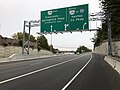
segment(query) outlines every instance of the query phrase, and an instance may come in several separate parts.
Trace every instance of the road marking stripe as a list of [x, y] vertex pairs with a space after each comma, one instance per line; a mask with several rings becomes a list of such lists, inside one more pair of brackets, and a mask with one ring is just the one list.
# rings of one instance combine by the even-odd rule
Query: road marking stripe
[[80, 70], [69, 82], [60, 90], [65, 90], [75, 79], [85, 68], [89, 63], [92, 59], [92, 54], [91, 57], [87, 63], [81, 68], [83, 69], [80, 69]]
[[80, 58], [84, 56], [85, 55], [82, 56], [68, 60], [69, 61], [66, 61], [56, 64], [50, 66], [37, 70], [31, 72], [21, 75], [11, 78], [6, 80], [0, 81], [0, 84], [2, 84], [15, 80], [29, 75], [34, 74], [38, 72], [39, 72], [52, 68], [63, 64], [74, 60]]

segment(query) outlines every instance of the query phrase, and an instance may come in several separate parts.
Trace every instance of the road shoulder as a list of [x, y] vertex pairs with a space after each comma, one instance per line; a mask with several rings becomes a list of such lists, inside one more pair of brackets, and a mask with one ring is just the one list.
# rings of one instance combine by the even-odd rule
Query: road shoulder
[[105, 62], [106, 60], [108, 64], [109, 63], [120, 75], [120, 58], [117, 58], [109, 56], [105, 56]]

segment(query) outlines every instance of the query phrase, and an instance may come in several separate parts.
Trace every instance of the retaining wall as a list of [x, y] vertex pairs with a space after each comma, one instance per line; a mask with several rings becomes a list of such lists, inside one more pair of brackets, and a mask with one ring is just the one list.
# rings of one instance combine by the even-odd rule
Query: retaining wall
[[[105, 42], [103, 43], [99, 46], [95, 48], [95, 52], [101, 54], [108, 55], [108, 42]], [[112, 52], [113, 56], [115, 56], [120, 57], [120, 41], [115, 41], [113, 42], [112, 43]]]

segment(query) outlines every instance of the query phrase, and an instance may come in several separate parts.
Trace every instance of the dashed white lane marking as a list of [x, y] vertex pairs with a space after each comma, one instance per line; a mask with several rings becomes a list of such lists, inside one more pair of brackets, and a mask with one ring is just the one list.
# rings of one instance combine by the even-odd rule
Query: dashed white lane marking
[[75, 79], [85, 68], [89, 63], [92, 59], [92, 54], [91, 57], [87, 63], [81, 68], [83, 69], [80, 69], [78, 73], [65, 85], [61, 90], [65, 90]]
[[83, 57], [84, 56], [80, 56], [80, 57], [74, 58], [60, 63], [49, 66], [41, 69], [37, 70], [27, 73], [14, 77], [6, 80], [0, 81], [0, 84], [2, 84], [15, 80], [29, 75], [34, 74], [38, 72], [39, 72], [52, 68], [63, 64], [68, 62], [72, 61], [81, 57]]

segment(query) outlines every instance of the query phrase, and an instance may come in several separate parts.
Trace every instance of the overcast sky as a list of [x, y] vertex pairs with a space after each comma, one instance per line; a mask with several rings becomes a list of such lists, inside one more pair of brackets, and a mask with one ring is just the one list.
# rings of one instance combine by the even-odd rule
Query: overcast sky
[[[66, 7], [80, 5], [85, 4], [89, 4], [89, 13], [92, 13], [100, 11], [99, 7], [99, 3], [98, 0], [0, 0], [0, 35], [2, 35], [4, 37], [12, 37], [10, 36], [17, 32], [23, 32], [23, 21], [26, 20], [39, 20], [40, 18], [40, 11], [48, 10], [53, 9], [61, 8]], [[93, 48], [93, 44], [90, 39], [93, 37], [95, 32], [91, 32], [87, 31], [88, 32], [74, 32], [71, 34], [72, 33], [57, 34], [53, 34], [52, 37], [53, 38], [52, 43], [54, 47], [59, 49], [62, 50], [77, 50], [75, 49], [81, 45], [84, 45], [91, 49]], [[31, 33], [33, 35], [36, 37], [39, 36], [35, 33], [38, 32], [40, 32], [40, 27], [35, 27], [37, 28], [32, 28]], [[98, 26], [96, 26], [96, 22], [92, 22], [90, 28], [95, 28], [99, 26], [97, 23]], [[48, 43], [51, 44], [51, 35], [45, 35], [48, 40]]]

